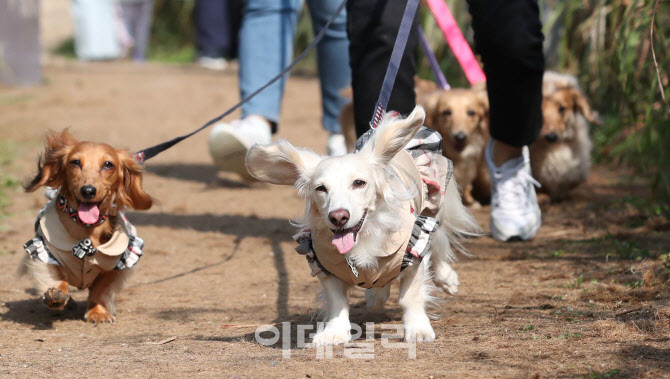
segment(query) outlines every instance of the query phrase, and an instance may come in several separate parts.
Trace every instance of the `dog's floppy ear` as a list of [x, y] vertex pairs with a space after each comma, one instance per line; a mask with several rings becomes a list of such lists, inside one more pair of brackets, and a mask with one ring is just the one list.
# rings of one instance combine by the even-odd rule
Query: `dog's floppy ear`
[[571, 88], [570, 93], [573, 98], [574, 103], [577, 111], [581, 113], [589, 122], [600, 125], [601, 123], [597, 114], [597, 113], [592, 111], [585, 97], [581, 92], [581, 91], [575, 88]]
[[301, 177], [310, 176], [318, 164], [324, 158], [309, 150], [303, 149], [297, 149], [288, 142], [281, 139], [278, 143], [267, 145], [255, 145], [250, 148], [246, 157], [246, 164], [248, 172], [257, 179], [268, 183], [284, 185], [294, 185]]
[[384, 165], [391, 161], [396, 154], [407, 145], [422, 126], [425, 119], [425, 112], [422, 106], [416, 106], [413, 111], [407, 118], [388, 119], [384, 118], [375, 133], [373, 144], [366, 144], [367, 152], [371, 154], [372, 162]]
[[142, 170], [135, 158], [125, 151], [117, 151], [120, 164], [119, 173], [119, 178], [120, 182], [118, 187], [117, 194], [120, 204], [130, 207], [137, 210], [145, 210], [150, 209], [153, 203], [151, 196], [146, 193], [142, 187]]
[[483, 109], [485, 114], [488, 115], [489, 113], [489, 101], [486, 83], [486, 81], [482, 81], [472, 85], [471, 89], [475, 92], [477, 99], [480, 103]]
[[439, 115], [437, 114], [439, 101], [443, 90], [437, 90], [429, 94], [426, 94], [418, 98], [418, 103], [422, 105], [425, 110], [426, 116], [425, 122], [428, 127], [435, 129], [438, 127]]
[[69, 132], [67, 128], [61, 132], [49, 131], [44, 153], [40, 155], [38, 162], [38, 172], [35, 177], [26, 181], [23, 188], [27, 192], [32, 192], [45, 185], [55, 188], [61, 187], [64, 182], [64, 168], [67, 163], [65, 159], [72, 149], [78, 142]]

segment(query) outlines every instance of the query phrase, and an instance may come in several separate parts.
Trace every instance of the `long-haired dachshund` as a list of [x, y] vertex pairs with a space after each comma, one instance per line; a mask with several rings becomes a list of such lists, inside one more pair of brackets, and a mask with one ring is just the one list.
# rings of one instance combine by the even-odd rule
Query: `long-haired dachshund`
[[93, 323], [114, 322], [115, 295], [119, 292], [131, 268], [141, 256], [143, 243], [121, 211], [125, 208], [145, 210], [152, 206], [152, 199], [142, 188], [142, 174], [140, 166], [128, 152], [116, 149], [104, 143], [79, 142], [66, 130], [60, 133], [52, 132], [48, 134], [44, 153], [39, 160], [37, 174], [23, 185], [28, 193], [44, 186], [50, 187], [46, 194], [51, 199], [39, 213], [35, 225], [35, 237], [23, 245], [28, 253], [24, 260], [23, 272], [29, 272], [36, 282], [39, 290], [44, 291], [43, 299], [49, 309], [62, 310], [70, 299], [68, 289], [70, 285], [89, 290], [86, 320]]
[[587, 179], [590, 167], [590, 157], [592, 145], [589, 135], [589, 122], [599, 124], [597, 114], [592, 111], [586, 98], [581, 91], [576, 78], [571, 75], [548, 71], [543, 76], [543, 97], [542, 108], [544, 122], [538, 138], [530, 147], [531, 167], [533, 176], [542, 184], [541, 191], [547, 193], [552, 201], [562, 201], [568, 196], [569, 191]]
[[490, 181], [484, 158], [484, 149], [489, 137], [489, 104], [485, 83], [479, 83], [471, 88], [455, 88], [448, 90], [439, 90], [418, 99], [425, 106], [427, 114], [426, 124], [440, 133], [445, 141], [444, 155], [454, 162], [454, 176], [458, 184], [462, 187], [464, 204], [476, 208], [482, 203], [487, 204], [490, 200]]

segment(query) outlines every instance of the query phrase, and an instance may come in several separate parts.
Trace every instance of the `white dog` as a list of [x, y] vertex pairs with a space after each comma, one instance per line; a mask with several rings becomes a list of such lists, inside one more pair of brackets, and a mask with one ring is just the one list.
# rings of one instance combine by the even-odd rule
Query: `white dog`
[[[428, 160], [431, 168], [417, 166], [417, 156], [429, 156], [423, 149], [413, 157], [405, 148], [422, 126], [425, 116], [424, 108], [418, 107], [405, 119], [387, 115], [359, 152], [339, 157], [322, 157], [311, 151], [297, 148], [284, 141], [272, 145], [252, 147], [247, 156], [247, 168], [254, 177], [273, 184], [294, 185], [306, 200], [305, 218], [299, 240], [310, 251], [305, 251], [314, 275], [318, 276], [324, 288], [326, 325], [312, 338], [315, 345], [344, 344], [351, 339], [347, 290], [355, 285], [367, 288], [366, 297], [368, 308], [377, 311], [382, 310], [389, 295], [390, 282], [397, 277], [400, 281], [399, 303], [403, 310], [403, 321], [406, 341], [431, 342], [436, 338], [425, 308], [431, 300], [431, 269], [435, 284], [451, 295], [458, 291], [459, 279], [449, 264], [454, 258], [453, 248], [462, 250], [460, 241], [464, 236], [476, 234], [479, 230], [475, 220], [461, 201], [457, 185], [450, 177], [451, 162], [437, 153]], [[440, 171], [443, 185], [426, 177], [428, 171]], [[420, 139], [436, 142], [441, 147], [439, 135], [428, 129], [421, 129], [434, 137]]]

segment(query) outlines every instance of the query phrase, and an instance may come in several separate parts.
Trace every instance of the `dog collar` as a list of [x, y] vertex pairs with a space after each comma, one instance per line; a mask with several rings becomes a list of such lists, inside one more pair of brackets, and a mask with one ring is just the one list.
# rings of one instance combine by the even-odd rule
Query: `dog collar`
[[77, 210], [76, 210], [70, 206], [66, 198], [62, 195], [60, 195], [57, 204], [57, 208], [67, 213], [69, 218], [73, 221], [80, 225], [87, 227], [93, 227], [98, 226], [104, 223], [108, 219], [108, 214], [104, 214], [99, 216], [98, 220], [93, 224], [89, 224], [85, 223], [79, 218]]

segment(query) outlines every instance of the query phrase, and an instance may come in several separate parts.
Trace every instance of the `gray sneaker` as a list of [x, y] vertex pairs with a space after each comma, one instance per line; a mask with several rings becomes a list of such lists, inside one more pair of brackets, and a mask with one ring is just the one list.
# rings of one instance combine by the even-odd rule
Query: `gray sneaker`
[[534, 237], [541, 225], [541, 212], [538, 204], [534, 186], [540, 187], [539, 183], [531, 176], [530, 162], [528, 149], [525, 145], [522, 150], [522, 157], [512, 159], [497, 167], [492, 160], [493, 150], [493, 139], [488, 142], [485, 151], [485, 157], [491, 181], [491, 206], [490, 227], [492, 236], [499, 241], [522, 240], [528, 240]]

